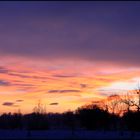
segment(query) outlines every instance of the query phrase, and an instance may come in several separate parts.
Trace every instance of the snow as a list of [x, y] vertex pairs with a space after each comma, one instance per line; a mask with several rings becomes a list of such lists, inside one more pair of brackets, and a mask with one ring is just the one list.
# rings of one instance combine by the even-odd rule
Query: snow
[[24, 139], [28, 138], [33, 139], [132, 139], [130, 138], [136, 139], [140, 139], [140, 132], [136, 132], [122, 131], [95, 131], [79, 130], [73, 131], [73, 132], [69, 130], [44, 130], [36, 131], [18, 130], [0, 130], [0, 139]]

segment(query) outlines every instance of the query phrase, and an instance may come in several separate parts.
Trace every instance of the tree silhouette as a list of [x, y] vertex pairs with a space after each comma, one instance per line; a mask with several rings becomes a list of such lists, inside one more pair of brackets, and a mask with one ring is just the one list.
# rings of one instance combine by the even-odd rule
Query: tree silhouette
[[108, 129], [110, 124], [111, 118], [110, 120], [111, 115], [106, 111], [102, 109], [101, 110], [98, 106], [94, 105], [91, 105], [91, 106], [79, 108], [76, 112], [78, 114], [79, 118], [81, 121], [82, 125], [86, 128], [90, 130], [101, 129]]
[[46, 114], [46, 106], [42, 104], [40, 100], [39, 100], [37, 105], [33, 108], [33, 112], [36, 113], [42, 114]]

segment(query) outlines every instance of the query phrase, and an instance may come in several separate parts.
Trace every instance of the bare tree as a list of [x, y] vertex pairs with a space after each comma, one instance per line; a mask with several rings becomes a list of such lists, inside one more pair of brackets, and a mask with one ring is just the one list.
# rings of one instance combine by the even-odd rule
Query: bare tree
[[[134, 109], [135, 107], [137, 111], [140, 111], [140, 88], [138, 84], [138, 88], [133, 91], [133, 93], [129, 94], [131, 93], [127, 92], [127, 95], [124, 96], [122, 100], [122, 102], [126, 104], [127, 106], [127, 111], [130, 111], [133, 106]], [[136, 96], [137, 94], [138, 96], [139, 97]]]
[[123, 96], [122, 95], [122, 100], [120, 101], [126, 105], [126, 109], [126, 110], [123, 110], [126, 111], [127, 109], [127, 111], [128, 113], [131, 109], [131, 107], [135, 106], [135, 103], [132, 95], [128, 94], [130, 93], [128, 91], [127, 94]]
[[46, 106], [43, 105], [39, 99], [37, 106], [34, 107], [33, 110], [35, 113], [44, 114], [46, 114]]
[[122, 104], [121, 103], [121, 97], [119, 95], [115, 94], [114, 95], [110, 95], [104, 102], [104, 106], [105, 110], [106, 110], [113, 114], [118, 114], [118, 115], [122, 114], [123, 108]]
[[136, 103], [135, 104], [136, 108], [137, 106], [137, 111], [140, 111], [140, 88], [138, 83], [138, 88], [134, 91], [136, 91], [136, 94], [138, 94], [138, 99]]

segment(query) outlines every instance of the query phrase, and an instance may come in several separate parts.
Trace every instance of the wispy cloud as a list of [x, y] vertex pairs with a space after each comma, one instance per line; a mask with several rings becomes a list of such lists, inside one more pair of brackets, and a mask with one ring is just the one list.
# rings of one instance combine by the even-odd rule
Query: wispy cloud
[[79, 92], [81, 91], [79, 90], [72, 90], [69, 89], [65, 90], [49, 90], [48, 93], [71, 93], [74, 92], [72, 93]]
[[85, 88], [89, 85], [86, 84], [80, 84], [81, 88]]
[[0, 66], [0, 73], [8, 73], [9, 70], [7, 68], [3, 67]]
[[1, 80], [0, 81], [0, 86], [10, 86], [11, 84], [9, 81]]
[[1, 105], [8, 106], [13, 106], [15, 104], [12, 102], [5, 102]]
[[76, 76], [78, 75], [62, 75], [57, 74], [53, 75], [53, 77], [66, 78], [78, 77]]
[[18, 99], [20, 100], [16, 100], [16, 102], [23, 102], [25, 100]]
[[15, 72], [17, 73], [9, 72], [8, 74], [12, 76], [16, 76], [21, 78], [25, 78], [38, 79], [52, 79], [52, 78], [44, 76], [32, 76], [28, 75], [31, 73], [21, 74], [23, 73], [19, 73]]
[[50, 105], [58, 105], [60, 103], [55, 102], [53, 103], [48, 104]]

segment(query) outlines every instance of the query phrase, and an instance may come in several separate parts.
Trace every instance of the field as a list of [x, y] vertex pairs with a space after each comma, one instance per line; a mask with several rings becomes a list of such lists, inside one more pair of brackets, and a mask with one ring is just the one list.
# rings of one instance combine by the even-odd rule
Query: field
[[36, 131], [18, 130], [0, 130], [0, 139], [51, 139], [49, 140], [54, 139], [140, 139], [140, 132], [136, 132], [122, 131], [124, 132], [118, 131], [94, 131], [78, 130], [71, 132], [73, 131], [67, 130], [54, 130], [40, 131]]

